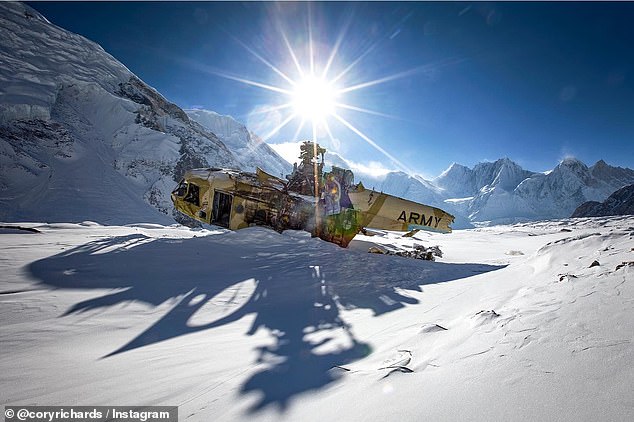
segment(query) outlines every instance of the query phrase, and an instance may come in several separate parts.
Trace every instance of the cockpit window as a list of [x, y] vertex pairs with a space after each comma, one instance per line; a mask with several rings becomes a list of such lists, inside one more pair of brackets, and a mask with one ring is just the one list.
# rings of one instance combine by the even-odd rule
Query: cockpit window
[[184, 201], [191, 203], [197, 206], [199, 206], [199, 187], [193, 183], [189, 183], [189, 187], [186, 197], [185, 195]]
[[179, 197], [184, 197], [187, 192], [187, 183], [185, 180], [181, 180], [179, 184], [176, 188], [172, 193], [176, 196]]

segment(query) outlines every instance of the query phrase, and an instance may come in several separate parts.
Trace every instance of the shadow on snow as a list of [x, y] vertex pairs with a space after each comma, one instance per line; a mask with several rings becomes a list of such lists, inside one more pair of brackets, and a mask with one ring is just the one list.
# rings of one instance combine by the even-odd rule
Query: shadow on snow
[[[253, 313], [255, 319], [247, 334], [252, 335], [260, 328], [266, 328], [277, 340], [273, 346], [260, 348], [258, 362], [267, 363], [266, 368], [255, 374], [242, 386], [241, 393], [261, 392], [261, 399], [251, 410], [256, 411], [269, 404], [277, 404], [283, 410], [294, 395], [325, 386], [335, 379], [330, 368], [368, 356], [370, 347], [357, 339], [340, 315], [340, 308], [369, 308], [376, 316], [419, 301], [401, 293], [396, 289], [422, 290], [421, 285], [453, 280], [501, 268], [482, 264], [447, 264], [354, 252], [316, 239], [278, 234], [267, 229], [253, 228], [234, 233], [182, 240], [149, 238], [142, 235], [131, 235], [96, 241], [33, 263], [29, 271], [44, 284], [59, 288], [94, 289], [117, 289], [112, 293], [75, 304], [64, 315], [136, 301], [157, 306], [169, 300], [176, 300], [177, 304], [145, 331], [106, 357], [187, 334], [229, 324]], [[245, 304], [226, 316], [202, 325], [191, 324], [194, 314], [217, 295], [249, 279], [255, 280], [255, 290]], [[315, 349], [331, 341], [330, 334], [337, 330], [347, 338], [345, 346], [327, 348], [330, 353], [317, 353]], [[324, 334], [323, 339], [315, 343], [306, 339], [308, 332]]]

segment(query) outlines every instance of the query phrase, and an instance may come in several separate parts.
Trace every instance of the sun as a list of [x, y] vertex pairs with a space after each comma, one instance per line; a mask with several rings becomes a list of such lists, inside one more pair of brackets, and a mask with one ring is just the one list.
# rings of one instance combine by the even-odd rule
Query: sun
[[[349, 61], [340, 54], [340, 48], [346, 39], [347, 26], [341, 30], [329, 53], [326, 49], [316, 48], [326, 44], [313, 42], [313, 25], [309, 14], [306, 42], [302, 42], [301, 32], [288, 35], [281, 24], [279, 26], [281, 61], [285, 66], [280, 68], [270, 59], [262, 55], [237, 37], [231, 37], [254, 57], [281, 79], [274, 83], [258, 81], [214, 70], [213, 74], [242, 83], [270, 91], [277, 96], [273, 104], [251, 112], [250, 115], [262, 115], [261, 119], [275, 124], [260, 136], [265, 142], [280, 133], [281, 129], [293, 122], [297, 122], [297, 127], [292, 140], [298, 140], [306, 130], [304, 126], [312, 127], [312, 139], [316, 141], [330, 138], [331, 144], [338, 144], [341, 136], [341, 130], [348, 130], [379, 152], [399, 169], [409, 174], [415, 173], [349, 120], [347, 116], [351, 113], [360, 113], [399, 121], [399, 117], [351, 104], [344, 98], [352, 92], [366, 89], [398, 79], [433, 70], [439, 67], [459, 63], [461, 59], [450, 58], [436, 63], [426, 64], [371, 80], [350, 82], [354, 77], [353, 70], [360, 66], [364, 58], [373, 51], [380, 41], [373, 43], [366, 49], [358, 53], [357, 57]], [[296, 45], [292, 46], [289, 39], [300, 39]], [[357, 101], [364, 98], [356, 94]], [[332, 127], [338, 132], [334, 137]]]
[[296, 83], [290, 97], [292, 106], [294, 113], [303, 119], [314, 122], [322, 121], [336, 112], [336, 102], [338, 95], [336, 88], [328, 80], [310, 75], [303, 78]]

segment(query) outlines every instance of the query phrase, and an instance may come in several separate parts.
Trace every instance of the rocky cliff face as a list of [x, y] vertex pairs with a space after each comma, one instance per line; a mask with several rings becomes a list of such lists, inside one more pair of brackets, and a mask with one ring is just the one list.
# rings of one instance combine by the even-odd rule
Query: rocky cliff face
[[590, 201], [583, 203], [573, 212], [572, 217], [593, 217], [619, 215], [634, 215], [634, 185], [628, 185], [618, 190], [609, 196], [604, 202]]

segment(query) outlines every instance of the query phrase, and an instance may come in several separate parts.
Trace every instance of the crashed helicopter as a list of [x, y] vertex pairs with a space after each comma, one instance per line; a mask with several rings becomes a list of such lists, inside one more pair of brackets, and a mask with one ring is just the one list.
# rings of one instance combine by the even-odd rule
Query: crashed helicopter
[[193, 169], [186, 172], [183, 178], [171, 194], [171, 198], [178, 211], [201, 222], [236, 230], [252, 226], [266, 226], [281, 232], [288, 229], [309, 231], [314, 236], [346, 248], [356, 234], [368, 228], [408, 232], [422, 230], [450, 233], [454, 216], [440, 209], [365, 188], [362, 183], [354, 184], [353, 171], [333, 166], [330, 172], [323, 172], [325, 149], [314, 142], [306, 141], [301, 146], [300, 165], [295, 164], [292, 174], [286, 176], [286, 180], [270, 175], [258, 168], [255, 173], [216, 168]]

